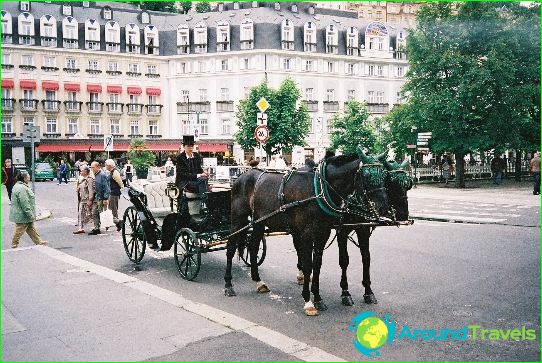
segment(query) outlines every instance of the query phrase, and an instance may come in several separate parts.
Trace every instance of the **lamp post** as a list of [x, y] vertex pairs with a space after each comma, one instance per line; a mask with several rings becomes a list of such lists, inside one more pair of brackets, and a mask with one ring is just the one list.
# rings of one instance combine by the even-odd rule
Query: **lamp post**
[[414, 183], [413, 187], [416, 188], [417, 186], [417, 179], [416, 181], [417, 175], [417, 136], [416, 134], [417, 128], [416, 126], [412, 126], [411, 129], [411, 131], [413, 134], [415, 148], [414, 149], [413, 159], [414, 169]]

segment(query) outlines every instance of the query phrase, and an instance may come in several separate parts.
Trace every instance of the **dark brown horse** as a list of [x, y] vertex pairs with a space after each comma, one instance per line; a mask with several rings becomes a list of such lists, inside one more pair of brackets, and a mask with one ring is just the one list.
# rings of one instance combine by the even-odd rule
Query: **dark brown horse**
[[[337, 156], [326, 160], [319, 172], [294, 172], [286, 174], [264, 172], [260, 170], [251, 170], [241, 175], [232, 187], [232, 200], [231, 231], [239, 231], [251, 221], [263, 220], [254, 224], [249, 246], [251, 263], [251, 279], [257, 283], [258, 292], [269, 292], [268, 288], [260, 278], [256, 261], [258, 245], [266, 229], [270, 232], [278, 231], [291, 233], [299, 242], [299, 249], [302, 260], [304, 282], [302, 295], [305, 302], [304, 310], [307, 315], [317, 315], [317, 309], [325, 310], [325, 305], [319, 291], [319, 276], [324, 246], [341, 215], [340, 211], [350, 210], [374, 219], [388, 212], [388, 203], [384, 183], [386, 173], [382, 164], [376, 162], [365, 164], [359, 159], [365, 156], [361, 153], [358, 155]], [[232, 261], [239, 242], [246, 237], [246, 233], [238, 233], [229, 239], [227, 247], [227, 265], [225, 275], [225, 295], [235, 296], [232, 283]], [[311, 288], [309, 291], [309, 276], [313, 275]], [[314, 296], [314, 306], [310, 300], [310, 291]]]

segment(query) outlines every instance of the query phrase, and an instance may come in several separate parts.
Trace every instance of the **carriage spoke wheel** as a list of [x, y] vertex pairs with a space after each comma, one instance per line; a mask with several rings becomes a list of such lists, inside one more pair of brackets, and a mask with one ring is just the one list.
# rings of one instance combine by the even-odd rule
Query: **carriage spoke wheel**
[[145, 253], [146, 245], [146, 240], [141, 219], [140, 219], [136, 209], [132, 205], [126, 209], [123, 217], [122, 236], [125, 251], [128, 257], [132, 262], [139, 263], [142, 259]]
[[197, 246], [197, 239], [193, 231], [186, 228], [181, 228], [175, 237], [174, 248], [174, 257], [177, 268], [181, 276], [185, 279], [189, 281], [193, 280], [197, 275], [199, 271], [201, 263], [201, 254]]
[[[261, 239], [258, 247], [257, 258], [257, 266], [259, 266], [264, 262], [266, 255], [266, 240], [265, 236], [262, 236], [262, 241]], [[242, 256], [241, 254], [241, 259], [242, 259], [246, 266], [251, 267], [250, 258], [250, 253], [249, 249], [251, 237], [250, 233], [246, 236], [245, 242], [245, 246]]]

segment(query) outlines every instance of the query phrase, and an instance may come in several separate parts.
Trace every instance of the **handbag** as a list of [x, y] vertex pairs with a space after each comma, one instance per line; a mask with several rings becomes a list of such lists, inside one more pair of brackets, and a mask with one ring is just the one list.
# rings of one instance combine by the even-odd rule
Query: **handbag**
[[100, 213], [100, 226], [106, 228], [111, 227], [115, 225], [112, 212], [110, 209], [108, 209], [101, 212]]

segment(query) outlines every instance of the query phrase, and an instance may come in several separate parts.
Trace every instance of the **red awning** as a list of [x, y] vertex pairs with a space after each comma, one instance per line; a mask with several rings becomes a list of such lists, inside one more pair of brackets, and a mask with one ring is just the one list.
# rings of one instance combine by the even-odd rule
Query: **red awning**
[[64, 83], [64, 90], [67, 91], [76, 91], [76, 92], [80, 91], [80, 84], [74, 83]]
[[122, 93], [122, 86], [110, 85], [108, 85], [107, 88], [107, 92], [110, 93]]
[[198, 152], [224, 152], [228, 151], [228, 145], [226, 144], [198, 144], [197, 146]]
[[42, 88], [45, 90], [52, 90], [54, 91], [59, 90], [59, 86], [58, 82], [47, 81], [43, 81], [42, 84]]
[[36, 89], [37, 87], [36, 81], [32, 80], [21, 80], [20, 83], [20, 88], [27, 89]]
[[142, 89], [139, 87], [127, 87], [127, 93], [130, 94], [140, 94], [142, 93]]
[[154, 95], [159, 96], [161, 94], [161, 90], [158, 88], [146, 88], [146, 94], [149, 95]]
[[102, 91], [102, 86], [98, 84], [87, 84], [87, 92], [96, 93], [101, 93]]
[[14, 88], [14, 80], [10, 79], [2, 79], [2, 88]]
[[[41, 142], [43, 143], [36, 147], [38, 152], [88, 152], [90, 147], [90, 152], [97, 152], [103, 150], [103, 143], [96, 144], [92, 143], [74, 144], [43, 144], [44, 141]], [[170, 143], [166, 144], [159, 144], [155, 145], [151, 144], [148, 145], [148, 149], [151, 151], [179, 151], [180, 144], [176, 143]], [[128, 144], [114, 143], [114, 151], [125, 152], [129, 150], [130, 145]]]

